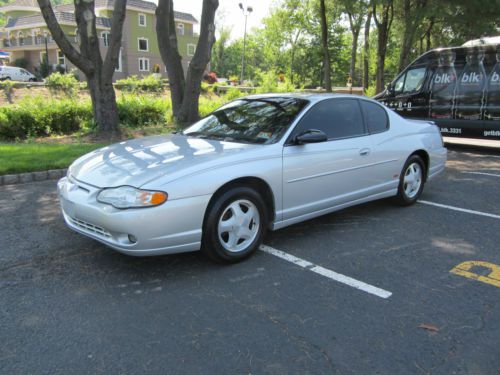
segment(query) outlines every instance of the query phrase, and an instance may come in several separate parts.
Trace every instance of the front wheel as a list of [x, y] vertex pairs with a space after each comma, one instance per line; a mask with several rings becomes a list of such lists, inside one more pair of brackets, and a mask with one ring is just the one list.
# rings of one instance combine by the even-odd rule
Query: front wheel
[[234, 263], [246, 258], [256, 251], [262, 242], [268, 223], [268, 217], [265, 204], [260, 195], [254, 189], [243, 187], [235, 187], [218, 196], [208, 209], [203, 229], [202, 250], [212, 260], [228, 263]]
[[425, 181], [425, 167], [421, 158], [417, 155], [413, 155], [408, 158], [401, 172], [397, 196], [395, 197], [397, 203], [403, 206], [407, 206], [416, 202], [422, 193]]

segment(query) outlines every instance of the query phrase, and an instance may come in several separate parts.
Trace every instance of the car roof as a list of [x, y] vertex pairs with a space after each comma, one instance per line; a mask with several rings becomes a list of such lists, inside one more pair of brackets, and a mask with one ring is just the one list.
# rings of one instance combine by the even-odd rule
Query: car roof
[[303, 99], [307, 100], [311, 102], [318, 102], [325, 99], [332, 98], [356, 98], [368, 100], [372, 101], [372, 99], [368, 97], [352, 94], [323, 93], [298, 92], [293, 93], [279, 93], [257, 94], [250, 95], [243, 98], [252, 99], [258, 99], [281, 98], [292, 98]]

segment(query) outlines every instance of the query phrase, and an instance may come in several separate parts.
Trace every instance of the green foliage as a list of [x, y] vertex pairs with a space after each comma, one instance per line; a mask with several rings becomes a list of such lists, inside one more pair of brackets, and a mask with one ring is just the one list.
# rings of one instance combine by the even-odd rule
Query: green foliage
[[240, 90], [235, 87], [230, 87], [225, 93], [223, 97], [225, 101], [229, 101], [228, 102], [236, 99], [245, 95]]
[[48, 88], [53, 92], [62, 92], [67, 95], [71, 97], [76, 95], [80, 85], [76, 78], [71, 74], [62, 74], [59, 72], [55, 72], [50, 75], [45, 79], [45, 83]]
[[12, 103], [12, 95], [14, 90], [15, 82], [14, 82], [10, 80], [6, 80], [4, 81], [0, 81], [0, 90], [1, 88], [4, 93], [6, 98], [9, 103]]
[[48, 77], [51, 73], [51, 67], [49, 63], [44, 59], [40, 64], [37, 70], [37, 74], [39, 77], [40, 78], [44, 78]]
[[22, 57], [15, 59], [12, 64], [13, 66], [26, 69], [28, 66], [28, 61], [26, 58]]
[[163, 84], [162, 80], [157, 76], [153, 74], [140, 78], [134, 75], [128, 77], [124, 79], [118, 80], [116, 81], [115, 86], [118, 89], [129, 92], [154, 92], [158, 93], [163, 91]]
[[206, 116], [217, 109], [228, 101], [225, 97], [213, 97], [209, 98], [202, 96], [200, 96], [199, 103], [199, 114], [202, 118]]
[[169, 100], [165, 100], [165, 98], [148, 95], [140, 95], [124, 94], [117, 100], [120, 122], [120, 123], [130, 127], [137, 127], [147, 125], [165, 124], [168, 122], [171, 109]]
[[260, 72], [258, 79], [258, 84], [257, 93], [280, 93], [291, 92], [295, 91], [295, 86], [291, 82], [286, 79], [282, 82], [279, 79], [279, 75], [272, 71], [266, 72]]

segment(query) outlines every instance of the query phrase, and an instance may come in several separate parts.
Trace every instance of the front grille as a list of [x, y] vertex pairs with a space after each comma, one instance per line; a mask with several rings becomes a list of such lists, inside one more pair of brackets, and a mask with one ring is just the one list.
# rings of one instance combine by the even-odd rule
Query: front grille
[[70, 219], [71, 223], [79, 228], [91, 233], [99, 235], [107, 238], [111, 238], [111, 234], [103, 228], [86, 222], [85, 221], [70, 217]]

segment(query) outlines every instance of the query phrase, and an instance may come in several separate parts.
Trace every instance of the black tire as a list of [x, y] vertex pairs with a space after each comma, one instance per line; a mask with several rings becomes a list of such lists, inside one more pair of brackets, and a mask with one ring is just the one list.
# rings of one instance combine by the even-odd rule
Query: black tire
[[30, 77], [29, 82], [36, 82], [36, 79], [35, 78], [31, 78]]
[[[246, 187], [234, 187], [219, 195], [212, 201], [207, 210], [204, 221], [201, 250], [206, 256], [215, 261], [225, 263], [235, 263], [247, 258], [253, 254], [258, 248], [262, 242], [268, 225], [268, 213], [266, 209], [266, 205], [261, 196], [253, 189]], [[232, 227], [231, 231], [219, 233], [219, 225], [225, 221], [230, 220], [233, 215], [234, 209], [230, 207], [238, 207], [241, 211], [241, 215], [250, 215], [244, 219], [249, 220], [247, 225], [243, 224]], [[240, 244], [238, 235], [234, 234], [235, 229], [245, 231], [253, 234], [247, 239], [243, 239]], [[237, 239], [234, 246], [243, 248], [239, 249], [227, 250], [230, 246], [230, 236]], [[256, 212], [255, 219], [249, 219], [252, 212]], [[254, 211], [248, 211], [251, 207]], [[245, 207], [248, 210], [244, 212]], [[235, 214], [234, 219], [238, 217]]]
[[[414, 154], [408, 158], [401, 172], [399, 181], [398, 192], [395, 198], [396, 203], [402, 206], [408, 206], [414, 204], [419, 198], [422, 193], [424, 187], [426, 172], [425, 165], [420, 156]], [[407, 182], [405, 182], [405, 177], [410, 176], [410, 174], [414, 174], [417, 178], [414, 179], [415, 183], [411, 185]], [[416, 174], [415, 171], [419, 171], [420, 175]]]

